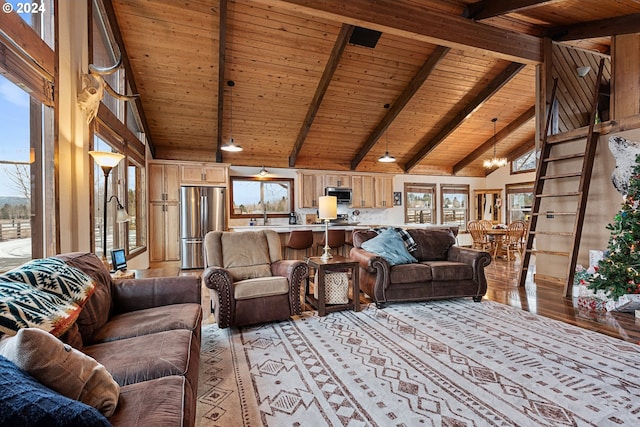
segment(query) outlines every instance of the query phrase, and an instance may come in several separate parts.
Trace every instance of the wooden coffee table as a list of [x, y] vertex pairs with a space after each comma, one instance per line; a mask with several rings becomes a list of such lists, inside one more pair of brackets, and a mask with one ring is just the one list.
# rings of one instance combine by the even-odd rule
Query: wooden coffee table
[[[311, 291], [309, 284], [307, 284], [305, 292], [305, 301], [317, 310], [319, 316], [326, 316], [327, 313], [349, 309], [356, 311], [360, 311], [359, 290], [359, 266], [357, 261], [340, 256], [332, 256], [334, 257], [324, 262], [320, 257], [310, 257], [307, 262], [310, 268], [315, 270], [315, 273], [318, 277], [317, 283], [318, 289], [318, 298], [316, 299]], [[326, 272], [339, 271], [351, 270], [351, 278], [352, 296], [346, 304], [326, 304], [325, 282], [324, 277]]]

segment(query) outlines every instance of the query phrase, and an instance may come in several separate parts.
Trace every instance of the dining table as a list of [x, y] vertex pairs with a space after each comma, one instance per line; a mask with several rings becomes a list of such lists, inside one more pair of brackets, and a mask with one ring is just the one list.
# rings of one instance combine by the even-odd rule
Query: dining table
[[506, 252], [503, 248], [502, 241], [507, 233], [507, 228], [492, 228], [485, 231], [488, 236], [493, 236], [494, 241], [493, 245], [494, 249], [492, 254], [494, 258], [501, 256], [505, 256]]

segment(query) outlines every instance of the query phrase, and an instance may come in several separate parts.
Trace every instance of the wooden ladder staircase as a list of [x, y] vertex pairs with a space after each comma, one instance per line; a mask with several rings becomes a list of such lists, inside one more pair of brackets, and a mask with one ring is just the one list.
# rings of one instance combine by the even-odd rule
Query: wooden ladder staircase
[[[547, 117], [533, 194], [532, 212], [529, 222], [529, 229], [524, 250], [518, 282], [519, 286], [525, 285], [532, 255], [541, 254], [568, 258], [566, 279], [564, 291], [565, 296], [570, 296], [580, 244], [591, 178], [598, 138], [600, 134], [594, 131], [597, 109], [598, 93], [605, 60], [601, 60], [598, 73], [590, 117], [584, 152], [571, 154], [557, 155], [552, 154], [553, 147], [575, 141], [584, 137], [555, 138], [548, 142], [548, 134], [552, 113], [550, 108]], [[541, 250], [533, 249], [534, 239], [541, 235], [556, 236], [560, 239], [570, 239], [568, 251]], [[544, 219], [556, 217], [554, 216], [575, 216], [573, 231], [543, 231], [537, 230], [539, 223], [544, 223]], [[561, 212], [554, 211], [541, 212], [541, 205], [544, 198], [560, 198], [566, 201], [576, 200], [576, 208], [574, 212], [569, 211]], [[555, 180], [574, 179], [580, 177], [577, 191], [568, 191], [555, 193], [544, 192], [545, 183]], [[548, 165], [553, 164], [561, 165], [567, 161], [582, 158], [582, 166], [580, 170], [558, 173], [548, 174]], [[552, 105], [555, 100], [558, 81], [555, 77], [552, 92]]]

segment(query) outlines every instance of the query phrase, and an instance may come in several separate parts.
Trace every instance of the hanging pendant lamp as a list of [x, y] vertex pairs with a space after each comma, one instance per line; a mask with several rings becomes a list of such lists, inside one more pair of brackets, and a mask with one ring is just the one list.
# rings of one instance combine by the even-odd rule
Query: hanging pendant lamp
[[[385, 154], [382, 156], [378, 158], [378, 162], [385, 163], [391, 163], [396, 161], [396, 158], [390, 155], [388, 149], [388, 128], [385, 132], [386, 137], [386, 141]], [[389, 108], [390, 104], [385, 104], [384, 106], [385, 110]]]
[[487, 169], [499, 168], [507, 165], [508, 161], [505, 157], [496, 157], [496, 126], [497, 118], [492, 118], [493, 126], [493, 133], [494, 131], [493, 139], [494, 143], [493, 148], [493, 156], [491, 159], [487, 159], [483, 162], [483, 166]]
[[233, 111], [232, 107], [233, 101], [232, 89], [236, 82], [229, 80], [227, 85], [231, 88], [230, 93], [230, 136], [229, 141], [221, 146], [221, 150], [229, 152], [239, 152], [243, 150], [242, 147], [236, 144], [232, 136], [232, 131]]

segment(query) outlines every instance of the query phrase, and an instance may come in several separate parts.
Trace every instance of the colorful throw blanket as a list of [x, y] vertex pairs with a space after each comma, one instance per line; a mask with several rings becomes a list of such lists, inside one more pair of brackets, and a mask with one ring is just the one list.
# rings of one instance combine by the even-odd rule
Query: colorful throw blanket
[[13, 336], [19, 329], [29, 327], [42, 329], [56, 336], [62, 335], [75, 322], [84, 304], [95, 290], [95, 282], [80, 270], [56, 258], [45, 258], [31, 261], [17, 268], [0, 275], [0, 332]]
[[[413, 238], [408, 232], [407, 230], [401, 228], [393, 228], [396, 233], [401, 237], [406, 247], [409, 252], [414, 252], [417, 248], [417, 244]], [[373, 231], [379, 234], [387, 228], [372, 228], [372, 232]]]

